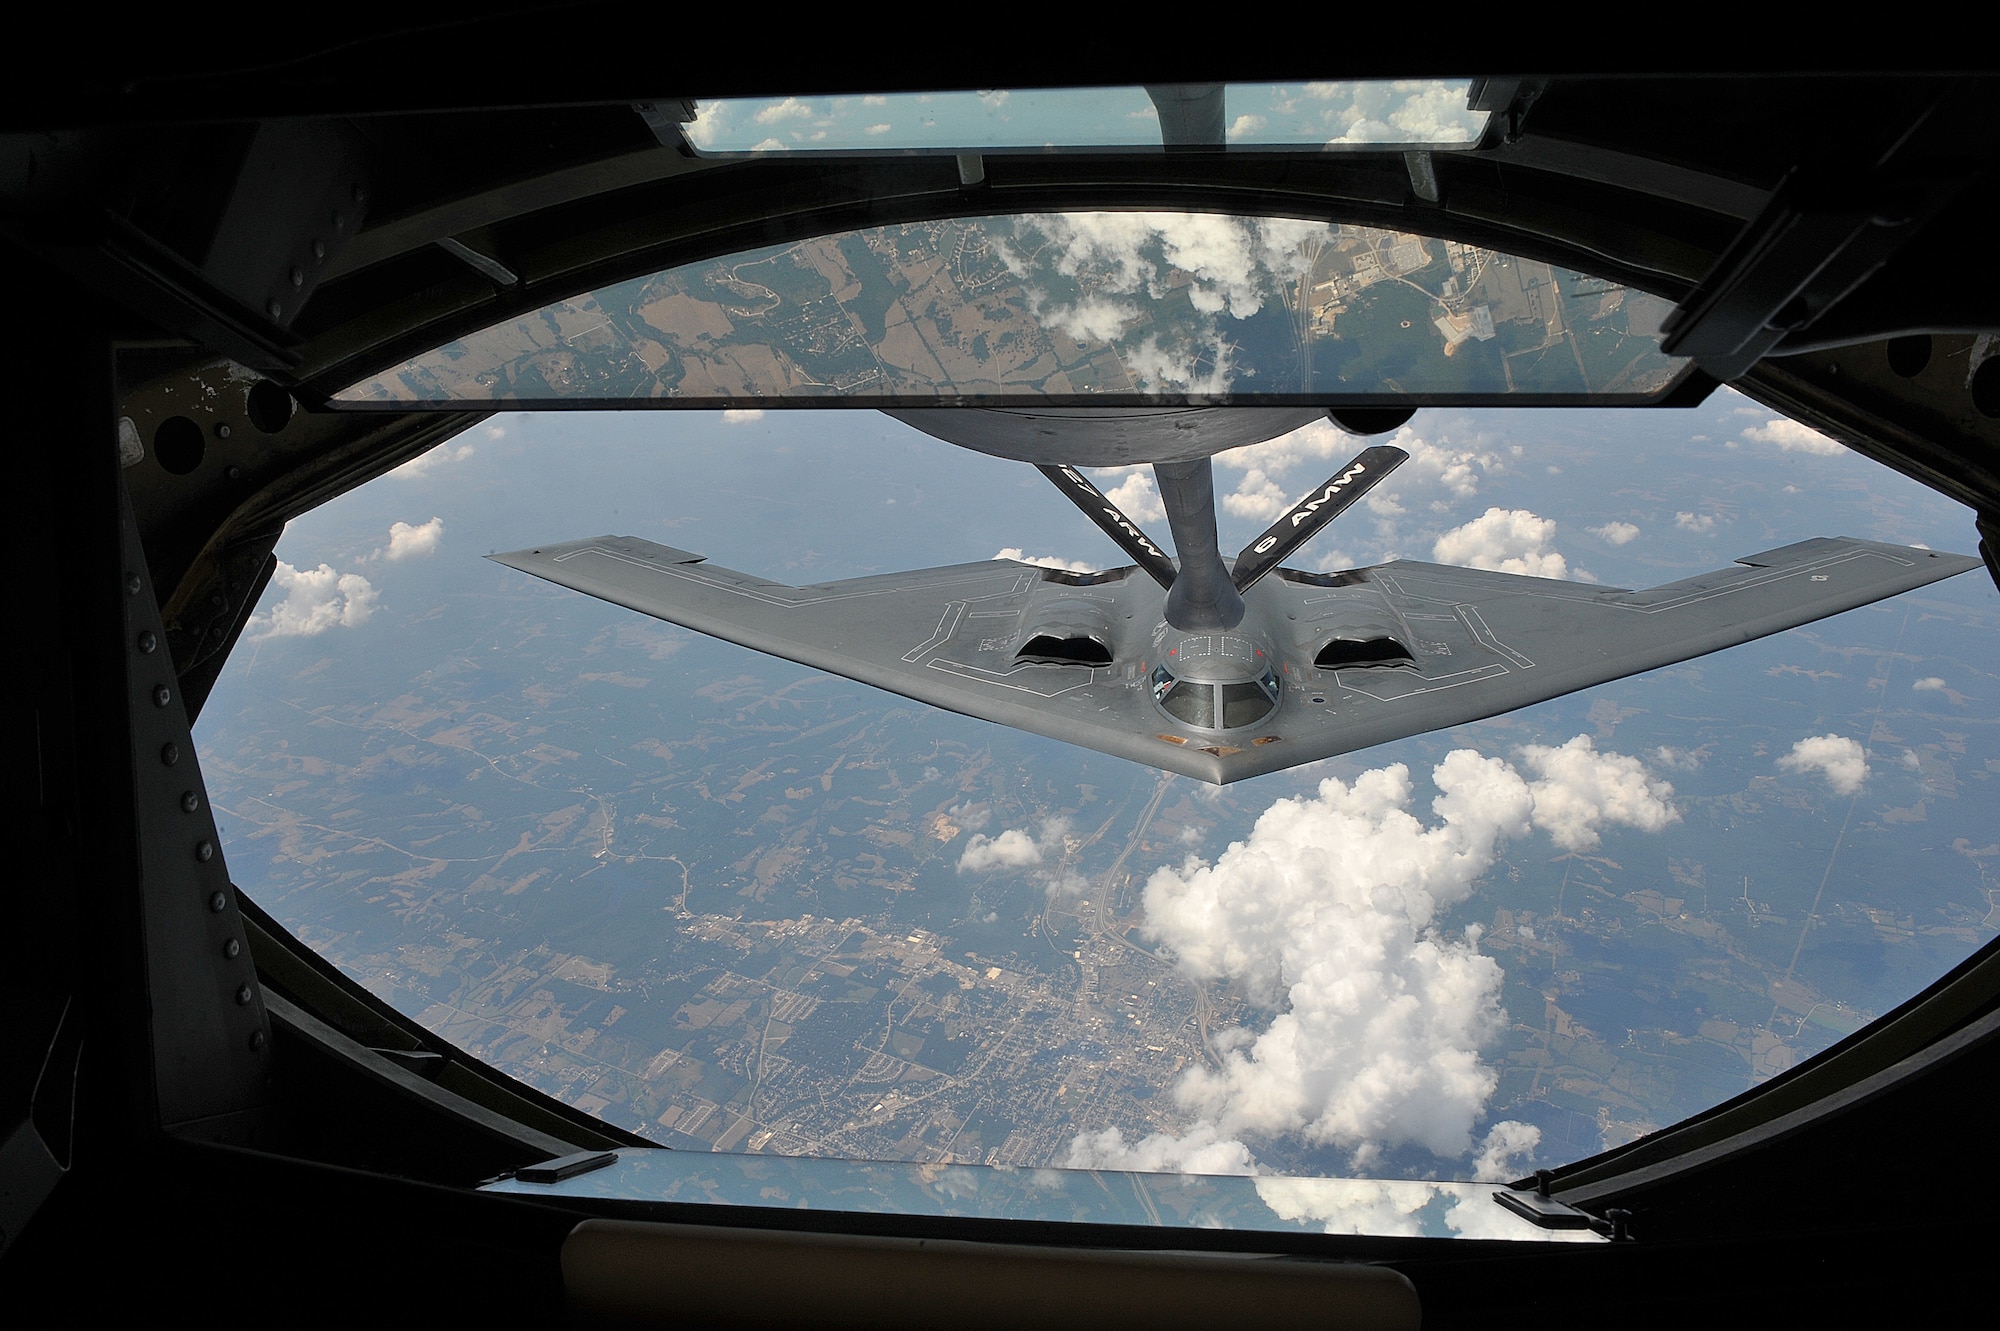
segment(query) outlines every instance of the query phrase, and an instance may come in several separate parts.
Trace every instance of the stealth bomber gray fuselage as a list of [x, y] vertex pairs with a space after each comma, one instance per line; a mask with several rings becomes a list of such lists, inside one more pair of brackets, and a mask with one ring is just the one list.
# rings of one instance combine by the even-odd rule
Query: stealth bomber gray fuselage
[[1846, 538], [1817, 538], [1740, 558], [1734, 567], [1639, 591], [1403, 560], [1323, 575], [1284, 567], [1280, 561], [1404, 457], [1397, 449], [1373, 447], [1298, 503], [1232, 560], [1217, 552], [1207, 458], [1156, 466], [1180, 558], [1174, 561], [1072, 467], [1043, 464], [1043, 471], [1134, 558], [1133, 565], [1085, 574], [998, 559], [796, 588], [706, 563], [701, 555], [628, 536], [607, 536], [490, 556], [508, 566], [678, 625], [956, 711], [1220, 784], [1496, 714], [1811, 622], [1980, 566], [1965, 556]]

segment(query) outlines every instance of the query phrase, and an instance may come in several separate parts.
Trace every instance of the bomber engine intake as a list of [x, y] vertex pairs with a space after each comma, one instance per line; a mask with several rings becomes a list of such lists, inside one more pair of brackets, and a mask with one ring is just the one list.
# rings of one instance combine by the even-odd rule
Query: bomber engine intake
[[1021, 634], [1013, 659], [1020, 664], [1111, 666], [1117, 655], [1109, 605], [1079, 598], [1063, 597], [1035, 606], [1030, 625]]
[[1313, 667], [1320, 670], [1365, 667], [1415, 667], [1417, 663], [1414, 648], [1417, 640], [1405, 618], [1379, 590], [1365, 584], [1339, 587], [1314, 606], [1319, 611], [1302, 625], [1301, 646], [1313, 652]]

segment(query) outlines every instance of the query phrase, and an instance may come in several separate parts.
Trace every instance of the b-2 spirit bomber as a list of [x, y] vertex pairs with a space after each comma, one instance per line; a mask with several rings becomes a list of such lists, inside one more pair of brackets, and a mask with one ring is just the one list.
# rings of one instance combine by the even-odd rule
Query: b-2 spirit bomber
[[1846, 538], [1817, 538], [1742, 557], [1735, 566], [1641, 591], [1406, 560], [1322, 574], [1283, 563], [1408, 457], [1400, 448], [1372, 445], [1300, 500], [1231, 560], [1219, 551], [1210, 452], [1243, 440], [1186, 417], [1169, 443], [1156, 418], [1073, 420], [1072, 450], [1099, 464], [1150, 451], [1177, 557], [1171, 557], [1073, 464], [1049, 462], [1049, 430], [1024, 443], [1019, 421], [984, 412], [978, 448], [1034, 462], [1133, 562], [1098, 572], [1077, 572], [1000, 559], [795, 587], [706, 563], [702, 555], [629, 536], [606, 536], [490, 556], [500, 563], [669, 622], [932, 704], [1219, 784], [1478, 719], [1778, 632], [1978, 567], [1970, 557]]

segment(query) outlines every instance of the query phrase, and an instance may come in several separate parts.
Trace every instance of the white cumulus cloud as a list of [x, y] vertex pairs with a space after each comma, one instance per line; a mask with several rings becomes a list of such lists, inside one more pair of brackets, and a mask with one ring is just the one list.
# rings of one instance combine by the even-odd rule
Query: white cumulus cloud
[[[1198, 316], [1173, 329], [1152, 329], [1135, 344], [1120, 342], [1122, 361], [1141, 387], [1169, 387], [1199, 394], [1227, 392], [1233, 383], [1235, 337], [1225, 326], [1258, 313], [1289, 284], [1305, 277], [1309, 259], [1303, 241], [1330, 233], [1325, 223], [1201, 214], [1069, 213], [1019, 217], [1014, 240], [999, 245], [999, 255], [1017, 275], [1029, 280], [1028, 295], [1036, 318], [1079, 339], [1128, 338], [1140, 311], [1179, 288]], [[1077, 295], [1056, 296], [1034, 284], [1033, 271], [1044, 263], [1069, 281]], [[1023, 255], [1040, 255], [1032, 265]]]
[[1222, 1135], [1213, 1124], [1200, 1123], [1182, 1136], [1157, 1133], [1129, 1143], [1120, 1129], [1113, 1127], [1094, 1133], [1079, 1134], [1071, 1143], [1064, 1165], [1068, 1168], [1103, 1168], [1146, 1172], [1221, 1175], [1243, 1175], [1256, 1173], [1256, 1165], [1247, 1145]]
[[[1674, 818], [1669, 785], [1649, 779], [1635, 759], [1597, 751], [1581, 736], [1563, 745], [1522, 751], [1533, 780], [1503, 760], [1456, 749], [1434, 768], [1433, 823], [1415, 817], [1409, 769], [1400, 764], [1321, 783], [1317, 796], [1279, 800], [1212, 864], [1197, 857], [1153, 873], [1144, 892], [1145, 933], [1195, 979], [1234, 984], [1275, 1013], [1263, 1031], [1235, 1030], [1214, 1037], [1222, 1066], [1193, 1068], [1174, 1086], [1175, 1100], [1195, 1116], [1186, 1133], [1155, 1133], [1134, 1142], [1103, 1131], [1077, 1139], [1071, 1161], [1140, 1168], [1255, 1165], [1246, 1139], [1290, 1135], [1347, 1149], [1360, 1169], [1387, 1146], [1413, 1142], [1449, 1159], [1474, 1152], [1473, 1129], [1498, 1080], [1479, 1052], [1502, 1028], [1500, 966], [1479, 952], [1477, 925], [1455, 939], [1439, 930], [1437, 916], [1465, 899], [1495, 861], [1499, 841], [1545, 826], [1561, 846], [1589, 845], [1608, 822], [1655, 830]], [[1524, 1127], [1489, 1135], [1473, 1168], [1492, 1172], [1533, 1145]]]
[[778, 124], [790, 120], [813, 119], [816, 113], [810, 106], [795, 97], [788, 96], [781, 101], [762, 108], [753, 117], [756, 123], [764, 125]]
[[300, 570], [280, 559], [269, 584], [285, 597], [257, 618], [261, 631], [253, 635], [258, 638], [314, 636], [337, 627], [356, 627], [366, 622], [374, 608], [377, 592], [367, 579], [357, 574], [339, 574], [326, 562], [311, 570]]
[[1027, 831], [1020, 829], [1006, 829], [992, 837], [975, 833], [968, 842], [958, 866], [959, 872], [981, 872], [1002, 867], [1020, 867], [1040, 863], [1042, 856], [1042, 849]]
[[1043, 555], [1029, 556], [1019, 547], [1005, 547], [992, 556], [997, 560], [1009, 560], [1037, 566], [1079, 572], [1089, 572], [1094, 571], [1091, 565], [1082, 562], [1065, 560], [1059, 557]]
[[1821, 433], [1790, 419], [1776, 417], [1764, 425], [1745, 428], [1742, 432], [1744, 438], [1772, 445], [1785, 452], [1801, 452], [1823, 456], [1837, 455], [1846, 451], [1843, 445]]
[[1442, 534], [1433, 545], [1433, 557], [1437, 562], [1493, 571], [1561, 579], [1569, 575], [1565, 556], [1549, 547], [1554, 538], [1557, 523], [1526, 510], [1491, 507], [1480, 517]]
[[1519, 1161], [1530, 1154], [1540, 1144], [1541, 1132], [1538, 1127], [1512, 1120], [1505, 1120], [1493, 1125], [1482, 1142], [1473, 1162], [1474, 1179], [1489, 1182], [1504, 1182], [1515, 1176], [1520, 1168]]
[[[1315, 421], [1276, 439], [1220, 453], [1214, 459], [1217, 465], [1245, 473], [1234, 489], [1222, 497], [1222, 507], [1228, 514], [1267, 522], [1368, 444], [1324, 421]], [[1475, 496], [1484, 477], [1502, 466], [1498, 455], [1479, 447], [1450, 440], [1429, 440], [1407, 425], [1387, 441], [1410, 455], [1392, 477], [1369, 494], [1363, 504], [1379, 516], [1401, 515], [1411, 503], [1443, 509], [1446, 500], [1462, 501]]]
[[1331, 104], [1320, 115], [1333, 143], [1413, 142], [1464, 142], [1476, 138], [1483, 119], [1467, 109], [1462, 85], [1439, 80], [1398, 80], [1389, 82], [1307, 84], [1308, 95]]
[[[1489, 478], [1507, 469], [1504, 458], [1478, 438], [1467, 440], [1442, 434], [1424, 435], [1407, 425], [1385, 441], [1403, 450], [1409, 458], [1338, 524], [1349, 549], [1361, 539], [1362, 509], [1373, 521], [1372, 544], [1378, 561], [1393, 560], [1398, 550], [1429, 543]], [[1372, 441], [1355, 438], [1322, 419], [1273, 440], [1216, 455], [1216, 466], [1241, 473], [1232, 488], [1225, 479], [1219, 493], [1220, 508], [1230, 517], [1265, 524], [1342, 467]], [[1356, 561], [1346, 550], [1319, 559], [1318, 567], [1348, 566]]]
[[1475, 495], [1484, 476], [1501, 468], [1502, 462], [1498, 455], [1475, 446], [1456, 444], [1449, 441], [1431, 442], [1420, 437], [1408, 426], [1390, 441], [1410, 454], [1410, 460], [1398, 469], [1398, 484], [1406, 486], [1413, 481], [1439, 490], [1449, 498], [1462, 501]]
[[967, 801], [949, 807], [946, 814], [965, 830], [975, 832], [982, 830], [989, 823], [991, 816], [991, 806], [982, 802]]
[[[453, 444], [443, 443], [395, 468], [388, 475], [402, 479], [416, 479], [427, 475], [444, 466], [465, 460], [474, 454], [476, 448], [470, 443]], [[502, 435], [489, 428], [488, 437], [498, 438]]]
[[[1156, 335], [1148, 335], [1137, 346], [1125, 348], [1123, 358], [1126, 367], [1140, 387], [1167, 387], [1197, 395], [1212, 395], [1227, 392], [1233, 382], [1235, 345], [1216, 336], [1164, 346]], [[1195, 292], [1189, 298], [1196, 308], [1206, 311], [1211, 297]]]
[[1069, 307], [1044, 309], [1041, 316], [1047, 326], [1066, 334], [1074, 340], [1084, 341], [1093, 340], [1109, 342], [1117, 338], [1122, 331], [1139, 317], [1140, 311], [1128, 302], [1098, 298], [1082, 300]]
[[1919, 679], [1914, 682], [1912, 688], [1917, 691], [1944, 691], [1947, 686], [1944, 678], [1932, 676]]
[[1856, 740], [1835, 733], [1798, 740], [1789, 753], [1777, 759], [1781, 769], [1806, 773], [1816, 771], [1822, 774], [1836, 795], [1847, 796], [1857, 794], [1871, 772], [1863, 746]]
[[1020, 219], [1023, 229], [1038, 232], [1055, 248], [1055, 269], [1085, 287], [1116, 294], [1164, 296], [1175, 269], [1192, 277], [1196, 308], [1244, 319], [1258, 312], [1278, 281], [1303, 276], [1305, 263], [1298, 246], [1309, 235], [1327, 233], [1324, 224], [1203, 214], [1121, 212], [1050, 214]]
[[389, 535], [389, 544], [380, 554], [390, 561], [429, 555], [435, 552], [441, 539], [444, 526], [441, 517], [435, 517], [420, 525], [399, 521], [393, 523]]
[[1595, 751], [1591, 737], [1580, 734], [1560, 747], [1527, 746], [1519, 753], [1523, 764], [1538, 775], [1529, 787], [1535, 799], [1534, 820], [1559, 846], [1571, 851], [1595, 848], [1600, 840], [1597, 828], [1606, 821], [1657, 833], [1681, 818], [1672, 802], [1671, 784], [1651, 778], [1638, 758]]
[[1163, 521], [1166, 515], [1150, 466], [1134, 465], [1114, 468], [1091, 469], [1093, 480], [1111, 502], [1136, 523]]
[[[1069, 867], [1068, 854], [1078, 843], [1071, 836], [1070, 819], [1061, 816], [1044, 819], [1035, 833], [1019, 828], [1005, 829], [992, 837], [976, 834], [969, 839], [958, 865], [959, 872], [985, 872], [997, 869], [1029, 869], [1031, 878], [1041, 882], [1051, 899], [1079, 898], [1090, 892], [1090, 880]], [[990, 820], [990, 805], [972, 806], [972, 816], [962, 824], [977, 834]]]
[[[1420, 1236], [1430, 1231], [1424, 1213], [1437, 1202], [1444, 1202], [1443, 1222], [1456, 1235], [1467, 1238], [1518, 1238], [1518, 1222], [1493, 1202], [1489, 1190], [1469, 1183], [1409, 1180], [1260, 1177], [1254, 1185], [1261, 1200], [1283, 1219], [1318, 1224], [1325, 1233]], [[1544, 1241], [1595, 1242], [1596, 1235], [1587, 1230], [1551, 1230], [1537, 1236]], [[1509, 1123], [1496, 1125], [1495, 1132], [1527, 1126]]]
[[1221, 502], [1223, 510], [1232, 516], [1254, 519], [1259, 522], [1269, 522], [1285, 511], [1297, 497], [1288, 486], [1281, 485], [1262, 468], [1251, 468], [1232, 492], [1223, 496]]
[[1586, 529], [1588, 533], [1614, 546], [1622, 546], [1631, 542], [1640, 535], [1640, 528], [1633, 524], [1621, 521], [1611, 521], [1601, 526]]
[[1691, 512], [1682, 511], [1675, 514], [1676, 526], [1680, 529], [1699, 534], [1704, 534], [1713, 530], [1717, 522], [1717, 518], [1711, 514], [1698, 515]]

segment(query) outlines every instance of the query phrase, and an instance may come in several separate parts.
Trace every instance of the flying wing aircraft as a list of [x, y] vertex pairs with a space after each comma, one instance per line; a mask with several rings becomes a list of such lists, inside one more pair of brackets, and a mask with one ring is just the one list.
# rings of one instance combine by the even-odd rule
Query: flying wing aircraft
[[1231, 562], [1218, 555], [1209, 459], [1155, 464], [1180, 556], [1177, 565], [1075, 467], [1043, 465], [1042, 470], [1136, 560], [1128, 566], [1086, 574], [998, 559], [795, 588], [707, 563], [701, 555], [629, 536], [604, 536], [491, 556], [495, 561], [632, 610], [942, 707], [1220, 784], [1500, 713], [1810, 622], [1980, 566], [1965, 556], [1844, 538], [1816, 538], [1742, 557], [1734, 566], [1640, 591], [1406, 560], [1328, 574], [1283, 567], [1281, 561], [1407, 458], [1396, 447], [1372, 446], [1285, 512]]

